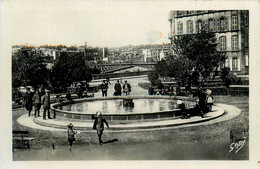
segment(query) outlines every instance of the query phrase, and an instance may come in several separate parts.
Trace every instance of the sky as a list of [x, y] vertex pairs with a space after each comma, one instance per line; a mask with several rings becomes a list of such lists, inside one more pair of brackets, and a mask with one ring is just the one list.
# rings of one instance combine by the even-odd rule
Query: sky
[[57, 0], [53, 1], [34, 1], [24, 0], [18, 1], [14, 0], [9, 4], [10, 29], [10, 33], [12, 45], [19, 45], [24, 44], [37, 46], [46, 44], [51, 45], [57, 45], [61, 44], [68, 45], [84, 45], [86, 41], [89, 46], [110, 47], [116, 47], [128, 45], [153, 44], [169, 43], [168, 36], [168, 32], [170, 32], [170, 24], [168, 20], [168, 15], [171, 9], [167, 5], [159, 2], [135, 1], [81, 1], [72, 1], [68, 0], [62, 1]]

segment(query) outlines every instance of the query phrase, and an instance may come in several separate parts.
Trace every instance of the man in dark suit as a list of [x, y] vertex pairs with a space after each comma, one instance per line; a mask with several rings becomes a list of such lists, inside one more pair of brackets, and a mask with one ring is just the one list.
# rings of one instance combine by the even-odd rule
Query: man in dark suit
[[37, 119], [37, 114], [38, 112], [38, 117], [40, 117], [40, 113], [41, 101], [41, 94], [40, 96], [39, 91], [38, 88], [33, 96], [32, 100], [33, 100], [34, 107], [35, 111], [35, 116]]
[[126, 80], [125, 83], [123, 86], [123, 91], [125, 94], [126, 95], [130, 95], [131, 89], [131, 85], [129, 83], [128, 84]]
[[28, 116], [30, 116], [32, 110], [33, 104], [33, 94], [30, 89], [31, 88], [27, 88], [27, 91], [24, 98], [26, 109], [28, 112]]
[[103, 144], [102, 137], [102, 136], [104, 129], [104, 122], [106, 125], [108, 129], [109, 127], [109, 126], [106, 120], [102, 117], [102, 114], [99, 110], [96, 114], [96, 116], [95, 118], [93, 114], [92, 119], [94, 119], [93, 129], [97, 130], [97, 133], [100, 146], [101, 145]]
[[201, 91], [201, 93], [199, 95], [199, 102], [200, 114], [202, 118], [204, 118], [204, 114], [207, 113], [206, 97], [206, 96], [205, 92]]
[[105, 97], [107, 96], [108, 85], [107, 85], [105, 80], [104, 79], [102, 85], [101, 83], [102, 97], [106, 96]]
[[121, 92], [122, 88], [120, 82], [119, 84], [119, 80], [117, 80], [117, 82], [114, 87], [115, 91], [114, 95], [117, 96], [121, 96]]
[[71, 95], [70, 91], [67, 91], [66, 95], [66, 99], [69, 101], [71, 101]]
[[47, 90], [46, 89], [45, 94], [42, 99], [43, 108], [44, 110], [43, 115], [43, 119], [46, 120], [46, 110], [48, 113], [48, 119], [52, 119], [50, 116], [50, 92], [51, 91]]

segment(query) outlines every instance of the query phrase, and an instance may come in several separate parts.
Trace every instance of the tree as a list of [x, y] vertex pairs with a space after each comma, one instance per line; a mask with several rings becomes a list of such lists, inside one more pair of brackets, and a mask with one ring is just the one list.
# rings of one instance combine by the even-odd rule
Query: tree
[[78, 47], [74, 45], [75, 46], [71, 46], [67, 47], [67, 50], [76, 51], [78, 50]]
[[148, 78], [152, 85], [156, 85], [159, 77], [159, 74], [156, 72], [151, 72], [148, 74]]
[[175, 55], [169, 57], [166, 62], [161, 65], [159, 65], [163, 62], [160, 62], [156, 65], [161, 67], [167, 71], [167, 75], [171, 77], [175, 77], [180, 83], [185, 84], [193, 84], [198, 85], [199, 78], [201, 78], [202, 83], [206, 81], [212, 74], [214, 75], [218, 69], [225, 61], [226, 57], [226, 53], [217, 51], [217, 42], [214, 34], [209, 32], [202, 31], [195, 35], [191, 35], [175, 36], [172, 40], [172, 48]]
[[17, 52], [18, 53], [13, 54], [12, 59], [12, 84], [13, 88], [15, 88], [21, 86], [27, 86], [29, 85], [36, 89], [40, 86], [48, 86], [48, 76], [49, 70], [47, 69], [43, 59], [43, 54], [34, 50], [34, 48], [24, 47]]
[[36, 88], [42, 85], [47, 86], [48, 82], [48, 70], [45, 65], [42, 57], [43, 55], [42, 53], [36, 52], [35, 53], [34, 48], [24, 47], [17, 51], [19, 52], [13, 54], [12, 59], [12, 86], [15, 88], [21, 86], [28, 86], [28, 85], [32, 86]]
[[221, 69], [221, 78], [223, 81], [226, 87], [229, 88], [231, 84], [235, 84], [239, 82], [239, 78], [236, 78], [238, 77], [234, 74], [230, 72], [230, 68], [229, 67], [225, 67]]
[[62, 50], [62, 48], [66, 48], [67, 50], [67, 46], [65, 45], [61, 45], [61, 44], [57, 46], [56, 47], [57, 50]]
[[167, 76], [168, 72], [168, 71], [169, 70], [165, 69], [167, 65], [167, 64], [166, 60], [164, 60], [157, 62], [157, 63], [155, 67], [155, 72], [156, 72], [161, 76]]
[[51, 82], [53, 87], [57, 89], [58, 88], [64, 91], [66, 88], [74, 83], [80, 83], [83, 85], [87, 85], [92, 79], [92, 74], [101, 73], [97, 69], [93, 69], [88, 67], [85, 62], [84, 53], [68, 52], [64, 52], [54, 64], [52, 71]]

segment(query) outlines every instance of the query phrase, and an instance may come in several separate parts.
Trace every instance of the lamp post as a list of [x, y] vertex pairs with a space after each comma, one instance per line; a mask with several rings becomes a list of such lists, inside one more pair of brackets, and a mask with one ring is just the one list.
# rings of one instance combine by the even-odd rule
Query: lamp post
[[120, 83], [122, 84], [123, 83], [122, 80], [122, 60], [120, 60]]

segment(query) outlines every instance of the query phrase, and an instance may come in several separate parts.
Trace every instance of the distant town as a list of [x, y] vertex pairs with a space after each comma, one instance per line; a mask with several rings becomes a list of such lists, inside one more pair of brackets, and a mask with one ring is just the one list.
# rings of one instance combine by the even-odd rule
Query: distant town
[[61, 54], [70, 53], [80, 53], [84, 55], [88, 63], [100, 64], [131, 63], [155, 63], [161, 60], [169, 55], [171, 50], [171, 43], [165, 44], [150, 44], [133, 46], [131, 45], [117, 48], [97, 47], [88, 46], [87, 41], [84, 45], [80, 46], [71, 46], [59, 45], [55, 46], [49, 45], [38, 46], [18, 45], [13, 45], [12, 50], [13, 56], [20, 48], [29, 48], [37, 53], [42, 53], [45, 61], [49, 66], [54, 61], [58, 59]]

